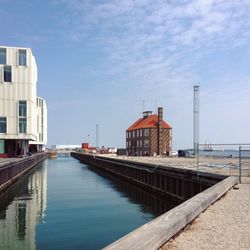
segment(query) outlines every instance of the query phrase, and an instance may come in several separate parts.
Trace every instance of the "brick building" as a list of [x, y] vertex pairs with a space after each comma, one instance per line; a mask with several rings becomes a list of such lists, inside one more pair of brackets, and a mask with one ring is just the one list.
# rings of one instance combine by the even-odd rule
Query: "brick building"
[[172, 127], [168, 123], [163, 120], [163, 108], [159, 106], [158, 110], [158, 114], [154, 114], [150, 111], [143, 112], [143, 117], [139, 119], [126, 130], [126, 144], [127, 154], [131, 156], [152, 156], [156, 154], [159, 155], [168, 155], [172, 148]]

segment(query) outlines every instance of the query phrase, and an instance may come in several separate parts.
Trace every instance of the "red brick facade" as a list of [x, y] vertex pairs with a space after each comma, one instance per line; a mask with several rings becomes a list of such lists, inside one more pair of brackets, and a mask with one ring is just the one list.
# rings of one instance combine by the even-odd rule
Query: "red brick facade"
[[143, 156], [164, 155], [168, 155], [172, 148], [172, 127], [167, 123], [163, 119], [163, 109], [158, 107], [158, 115], [154, 114], [148, 111], [144, 112], [143, 117], [139, 119], [126, 130], [126, 144], [127, 154], [133, 156]]

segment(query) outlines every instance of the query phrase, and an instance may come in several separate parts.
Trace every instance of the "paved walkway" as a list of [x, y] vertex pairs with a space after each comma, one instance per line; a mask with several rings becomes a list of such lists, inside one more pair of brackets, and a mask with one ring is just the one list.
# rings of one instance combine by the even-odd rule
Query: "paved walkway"
[[0, 158], [0, 167], [12, 162], [16, 162], [21, 160], [24, 158]]
[[211, 249], [215, 250], [219, 249], [236, 250], [249, 250], [250, 248], [250, 178], [243, 178], [243, 184], [239, 184], [237, 189], [232, 189], [228, 192], [221, 199], [217, 201], [204, 212], [194, 220], [192, 224], [187, 226], [176, 238], [172, 239], [161, 248], [161, 250], [169, 250], [202, 249], [206, 250]]

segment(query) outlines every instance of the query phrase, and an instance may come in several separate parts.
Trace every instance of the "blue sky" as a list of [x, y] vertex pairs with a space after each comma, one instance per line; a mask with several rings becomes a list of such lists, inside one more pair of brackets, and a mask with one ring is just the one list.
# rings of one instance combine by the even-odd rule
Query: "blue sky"
[[143, 99], [146, 109], [155, 111], [156, 105], [164, 107], [164, 118], [173, 126], [173, 144], [175, 149], [192, 146], [192, 115], [193, 85], [200, 84], [200, 142], [223, 143], [250, 142], [250, 69], [250, 1], [246, 0], [133, 0], [108, 0], [104, 1], [78, 0], [31, 0], [0, 0], [1, 31], [0, 45], [31, 47], [36, 58], [38, 69], [38, 94], [47, 100], [49, 137], [48, 144], [78, 144], [87, 140], [89, 134], [91, 143], [95, 146], [95, 126], [99, 123], [99, 145], [125, 147], [125, 129], [142, 115]]

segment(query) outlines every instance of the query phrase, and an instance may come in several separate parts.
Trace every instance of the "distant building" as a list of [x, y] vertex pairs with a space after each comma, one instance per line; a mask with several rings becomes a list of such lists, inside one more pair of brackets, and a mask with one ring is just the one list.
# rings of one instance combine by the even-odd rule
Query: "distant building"
[[0, 157], [13, 157], [26, 154], [31, 150], [34, 152], [41, 150], [43, 146], [47, 143], [47, 110], [45, 100], [37, 96], [37, 67], [35, 59], [30, 48], [4, 47], [0, 45]]
[[81, 147], [81, 145], [73, 145], [66, 144], [62, 145], [51, 145], [51, 149], [60, 151], [61, 149], [61, 151], [66, 150], [71, 150], [80, 149]]
[[158, 111], [158, 115], [154, 114], [150, 111], [143, 112], [143, 117], [139, 119], [126, 130], [126, 144], [127, 154], [131, 156], [145, 156], [164, 155], [168, 156], [172, 148], [172, 127], [168, 123], [163, 120], [163, 108], [159, 106]]

